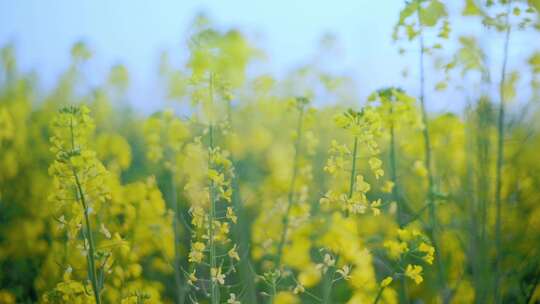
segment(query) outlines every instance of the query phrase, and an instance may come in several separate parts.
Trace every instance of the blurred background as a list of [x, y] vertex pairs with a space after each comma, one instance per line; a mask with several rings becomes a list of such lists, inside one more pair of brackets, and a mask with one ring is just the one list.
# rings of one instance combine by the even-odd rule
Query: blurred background
[[394, 0], [154, 1], [85, 1], [0, 0], [0, 304], [26, 303], [137, 304], [229, 303], [307, 304], [540, 303], [540, 0]]
[[[326, 70], [354, 79], [357, 93], [362, 99], [375, 89], [398, 84], [405, 89], [417, 91], [418, 56], [416, 44], [407, 45], [408, 52], [401, 54], [397, 51], [401, 46], [392, 40], [392, 32], [404, 3], [400, 0], [316, 2], [306, 0], [248, 1], [200, 1], [190, 0], [150, 3], [143, 1], [72, 1], [64, 0], [52, 2], [35, 0], [31, 1], [0, 1], [0, 45], [14, 43], [21, 70], [36, 72], [39, 76], [39, 85], [45, 89], [52, 89], [57, 78], [68, 66], [70, 49], [74, 42], [84, 41], [94, 53], [92, 61], [83, 68], [88, 86], [98, 86], [112, 65], [123, 64], [129, 69], [130, 81], [127, 98], [134, 107], [148, 113], [164, 105], [165, 97], [158, 78], [160, 54], [166, 50], [177, 62], [188, 55], [186, 44], [191, 26], [197, 15], [205, 14], [219, 30], [237, 29], [247, 36], [250, 42], [264, 52], [264, 56], [252, 63], [249, 72], [253, 75], [269, 73], [279, 79], [294, 69], [315, 61]], [[452, 20], [452, 37], [437, 56], [450, 58], [459, 46], [458, 37], [466, 34], [478, 37], [494, 69], [500, 68], [502, 36], [484, 29], [483, 24], [460, 15], [466, 3], [449, 1], [446, 5]], [[526, 63], [523, 59], [539, 41], [535, 30], [527, 29], [512, 37], [509, 63], [515, 69], [523, 68]], [[438, 100], [427, 106], [434, 111], [460, 110], [465, 105], [456, 95], [446, 92], [433, 96]], [[322, 42], [333, 40], [332, 53], [325, 57], [319, 56]], [[521, 78], [523, 90], [519, 90], [520, 101], [530, 97], [526, 78]], [[402, 78], [404, 71], [412, 77]]]

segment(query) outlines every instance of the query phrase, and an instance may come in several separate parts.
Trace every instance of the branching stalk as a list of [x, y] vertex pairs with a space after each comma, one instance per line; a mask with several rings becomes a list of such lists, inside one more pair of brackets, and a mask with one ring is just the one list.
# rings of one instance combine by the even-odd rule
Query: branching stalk
[[298, 168], [300, 149], [302, 137], [302, 131], [304, 108], [300, 106], [298, 119], [297, 124], [297, 137], [295, 141], [295, 147], [293, 163], [293, 169], [292, 176], [289, 188], [287, 206], [285, 214], [282, 220], [283, 224], [283, 228], [278, 245], [278, 249], [276, 257], [276, 269], [279, 269], [281, 266], [283, 251], [289, 226], [290, 216], [290, 212], [292, 208], [294, 197], [295, 186], [298, 173]]
[[[244, 257], [240, 262], [240, 274], [244, 282], [246, 291], [243, 298], [245, 302], [252, 303], [256, 302], [256, 290], [254, 282], [254, 277], [249, 266], [250, 262], [249, 247], [249, 231], [248, 227], [249, 225], [247, 216], [244, 209], [240, 195], [239, 186], [239, 180], [236, 174], [231, 177], [232, 191], [232, 203], [238, 217], [238, 222], [234, 229], [235, 237], [241, 251], [242, 251], [241, 256]], [[233, 124], [232, 107], [231, 102], [227, 102], [227, 120], [230, 128], [233, 129]], [[231, 155], [231, 161], [234, 169], [238, 168], [237, 161], [232, 153]]]
[[[397, 205], [397, 222], [400, 228], [403, 228], [403, 209], [402, 202], [398, 194], [397, 162], [396, 155], [396, 146], [395, 131], [394, 122], [392, 121], [390, 125], [390, 170], [391, 180], [393, 184], [392, 192], [392, 196]], [[400, 281], [399, 294], [400, 302], [405, 303], [409, 303], [406, 288], [406, 281], [402, 278]], [[383, 288], [381, 288], [380, 292], [375, 302], [376, 304], [382, 293]], [[390, 111], [393, 112], [393, 106]]]
[[[91, 222], [89, 218], [89, 207], [77, 173], [74, 167], [72, 171], [75, 182], [76, 188], [78, 195], [77, 195], [83, 208], [84, 218], [85, 222], [84, 229], [85, 239], [88, 240], [89, 252], [87, 253], [88, 271], [88, 277], [91, 282], [94, 296], [96, 304], [101, 304], [101, 290], [100, 285], [98, 282], [95, 258], [95, 247], [92, 233]], [[73, 121], [71, 121], [70, 126], [70, 132], [71, 138], [72, 150], [75, 150], [75, 143], [73, 125]]]
[[[353, 151], [351, 156], [352, 160], [350, 180], [348, 195], [348, 199], [350, 199], [354, 193], [354, 189], [356, 174], [356, 163], [358, 151], [358, 138], [356, 135], [354, 138]], [[329, 269], [326, 274], [327, 278], [324, 288], [323, 293], [323, 304], [327, 304], [331, 303], [332, 290], [333, 284], [333, 278], [334, 272]], [[339, 255], [335, 260], [336, 265], [339, 258]]]
[[374, 304], [378, 304], [382, 295], [382, 294], [384, 290], [386, 288], [381, 286], [378, 291], [378, 292], [374, 301]]
[[420, 74], [419, 78], [420, 86], [420, 101], [422, 118], [423, 126], [424, 124], [423, 132], [425, 160], [425, 165], [427, 172], [428, 184], [427, 197], [427, 201], [429, 208], [429, 216], [431, 240], [435, 249], [435, 262], [437, 266], [437, 274], [439, 285], [443, 290], [442, 293], [442, 297], [443, 303], [445, 298], [445, 286], [442, 262], [440, 248], [437, 237], [437, 232], [438, 226], [436, 214], [434, 176], [432, 164], [432, 149], [429, 131], [429, 122], [426, 109], [425, 86], [425, 73], [424, 60], [425, 48], [424, 39], [421, 16], [421, 7], [419, 2], [417, 10], [418, 21], [420, 26], [419, 37], [419, 66]]
[[173, 220], [174, 238], [174, 253], [175, 257], [174, 264], [174, 273], [175, 283], [177, 291], [177, 303], [182, 304], [185, 302], [185, 290], [183, 285], [182, 287], [182, 274], [180, 268], [180, 254], [178, 246], [181, 242], [179, 233], [178, 228], [179, 230], [178, 217], [180, 216], [178, 207], [178, 203], [176, 186], [173, 169], [170, 172], [170, 181], [171, 203], [173, 208], [174, 216]]
[[497, 155], [496, 170], [495, 193], [496, 214], [495, 233], [496, 258], [495, 263], [495, 276], [494, 297], [494, 301], [496, 304], [501, 303], [501, 295], [499, 286], [501, 278], [501, 259], [502, 255], [501, 228], [501, 205], [502, 171], [504, 155], [504, 144], [505, 128], [504, 124], [505, 118], [505, 107], [504, 84], [505, 86], [509, 43], [511, 31], [509, 20], [511, 4], [512, 0], [508, 0], [505, 19], [506, 27], [504, 43], [503, 58], [501, 73], [501, 79], [499, 85], [499, 95], [500, 99], [499, 108], [499, 112], [497, 128]]
[[[216, 252], [214, 224], [214, 220], [216, 216], [215, 203], [214, 182], [210, 179], [209, 190], [210, 218], [209, 219], [209, 236], [210, 258], [210, 273], [214, 270], [217, 270], [216, 257]], [[211, 304], [219, 304], [219, 287], [215, 279], [210, 275], [210, 286]], [[209, 169], [212, 165], [211, 161], [211, 153], [213, 153], [214, 147], [214, 126], [212, 121], [209, 126], [209, 152], [210, 150], [209, 159]], [[210, 75], [209, 87], [210, 101], [213, 104], [213, 75]]]
[[89, 251], [87, 255], [89, 270], [88, 268], [88, 273], [92, 286], [96, 304], [101, 304], [101, 291], [98, 282], [95, 258], [95, 247], [92, 233], [91, 224], [89, 217], [89, 210], [83, 190], [79, 180], [78, 176], [75, 171], [73, 172], [80, 200], [84, 210], [85, 226], [86, 234], [86, 238], [89, 244]]

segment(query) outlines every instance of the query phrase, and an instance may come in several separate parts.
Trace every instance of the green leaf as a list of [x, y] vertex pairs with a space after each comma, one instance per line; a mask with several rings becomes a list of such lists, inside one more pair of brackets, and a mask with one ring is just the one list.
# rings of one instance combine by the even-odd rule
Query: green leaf
[[484, 54], [480, 47], [479, 47], [475, 38], [463, 36], [459, 38], [461, 46], [456, 55], [457, 61], [462, 67], [462, 74], [464, 75], [469, 71], [474, 70], [483, 71]]
[[415, 27], [411, 25], [407, 25], [406, 28], [407, 36], [409, 40], [413, 40], [418, 34], [418, 32], [413, 28]]
[[442, 91], [446, 89], [447, 87], [447, 82], [445, 81], [442, 81], [438, 82], [435, 86], [435, 90], [438, 91]]
[[438, 35], [438, 37], [445, 39], [448, 39], [451, 31], [450, 25], [448, 21], [449, 20], [445, 20], [441, 29]]
[[482, 10], [476, 5], [475, 0], [466, 0], [465, 6], [462, 12], [462, 15], [465, 16], [469, 16], [482, 15]]
[[534, 73], [540, 73], [540, 52], [536, 52], [529, 58], [528, 62], [531, 66]]
[[440, 19], [447, 16], [446, 8], [443, 3], [437, 0], [432, 0], [426, 8], [420, 8], [420, 14], [421, 20], [423, 25], [430, 27], [435, 26]]
[[508, 76], [503, 85], [503, 97], [505, 102], [507, 103], [514, 99], [516, 95], [516, 87], [515, 89], [518, 79], [519, 81], [519, 73], [517, 72], [513, 72]]
[[418, 6], [418, 2], [414, 1], [410, 3], [406, 5], [406, 6], [400, 13], [400, 15], [398, 25], [404, 25], [407, 18], [408, 18], [414, 14], [417, 10]]
[[535, 9], [539, 14], [540, 12], [540, 0], [530, 0], [528, 1], [530, 6], [535, 8]]

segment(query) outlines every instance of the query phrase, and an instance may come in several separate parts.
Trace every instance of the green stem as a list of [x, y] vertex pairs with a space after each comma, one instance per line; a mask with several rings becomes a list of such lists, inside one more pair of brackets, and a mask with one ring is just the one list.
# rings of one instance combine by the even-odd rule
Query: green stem
[[170, 180], [171, 204], [173, 208], [174, 216], [173, 220], [174, 238], [174, 252], [175, 256], [174, 265], [175, 283], [177, 291], [177, 304], [183, 304], [185, 301], [185, 290], [182, 284], [182, 275], [180, 271], [180, 254], [178, 246], [180, 243], [179, 226], [178, 221], [179, 213], [177, 195], [175, 179], [173, 169], [170, 172]]
[[332, 292], [334, 271], [330, 269], [328, 269], [325, 275], [325, 278], [323, 294], [323, 303], [331, 303], [331, 296]]
[[[96, 267], [95, 256], [95, 247], [92, 232], [91, 224], [88, 213], [89, 209], [84, 192], [77, 173], [74, 167], [72, 171], [75, 181], [75, 183], [78, 194], [83, 209], [85, 224], [85, 239], [87, 239], [89, 244], [89, 251], [87, 255], [88, 269], [88, 275], [92, 285], [93, 293], [95, 298], [96, 304], [101, 304], [100, 289], [98, 282]], [[71, 119], [70, 124], [70, 132], [71, 138], [72, 150], [75, 150], [75, 140], [73, 126], [73, 122]]]
[[[476, 141], [476, 157], [477, 169], [473, 164], [473, 159], [468, 160], [468, 194], [467, 198], [472, 198], [472, 202], [470, 210], [470, 226], [471, 232], [470, 257], [473, 274], [473, 280], [476, 292], [475, 303], [484, 303], [488, 301], [489, 290], [493, 287], [489, 270], [491, 263], [486, 257], [488, 248], [486, 236], [487, 214], [487, 208], [489, 200], [490, 169], [490, 138], [491, 110], [487, 99], [481, 98], [477, 107], [474, 118], [476, 121], [473, 128], [476, 129], [476, 138], [470, 137], [468, 150], [472, 150], [473, 142]], [[473, 186], [473, 176], [476, 181], [476, 192]]]
[[356, 135], [354, 138], [353, 150], [352, 159], [352, 164], [349, 187], [348, 196], [349, 200], [352, 197], [354, 189], [354, 185], [356, 176], [356, 166], [358, 147], [358, 138]]
[[277, 284], [274, 280], [272, 283], [272, 289], [271, 302], [269, 303], [273, 303], [274, 298], [277, 293]]
[[293, 163], [293, 169], [292, 176], [289, 188], [287, 206], [286, 211], [282, 220], [283, 227], [279, 242], [278, 247], [275, 263], [277, 270], [281, 267], [282, 258], [284, 246], [286, 242], [286, 238], [289, 226], [289, 218], [293, 203], [295, 186], [298, 173], [298, 164], [299, 160], [302, 130], [304, 109], [301, 106], [298, 118], [297, 127], [297, 137], [295, 141], [295, 147]]
[[[232, 203], [238, 217], [238, 221], [233, 230], [236, 241], [239, 245], [241, 257], [245, 257], [240, 262], [240, 275], [242, 278], [246, 290], [243, 297], [243, 301], [249, 303], [257, 303], [256, 294], [255, 279], [250, 268], [249, 241], [249, 221], [240, 196], [239, 185], [239, 179], [236, 173], [231, 177], [232, 191], [233, 189], [232, 198]], [[230, 128], [233, 129], [232, 107], [231, 102], [227, 102], [227, 120]], [[238, 166], [238, 162], [232, 153], [231, 155], [231, 161], [235, 171]]]
[[[402, 202], [398, 195], [397, 165], [396, 154], [395, 131], [393, 122], [391, 122], [390, 129], [390, 170], [391, 180], [393, 184], [392, 192], [392, 196], [397, 205], [397, 221], [400, 228], [403, 228], [403, 209]], [[399, 288], [399, 293], [400, 303], [407, 303], [409, 302], [406, 289], [406, 280], [401, 278]], [[379, 296], [378, 297], [375, 303], [377, 303]], [[391, 114], [393, 111], [391, 107]], [[380, 292], [382, 293], [382, 287]]]
[[[280, 269], [281, 267], [283, 252], [289, 227], [290, 215], [291, 210], [293, 205], [294, 194], [296, 181], [298, 173], [298, 164], [299, 160], [302, 136], [303, 122], [304, 107], [302, 105], [299, 109], [296, 134], [297, 136], [294, 146], [293, 171], [289, 187], [288, 197], [286, 210], [284, 215], [282, 219], [282, 229], [278, 245], [277, 250], [275, 261], [275, 268]], [[277, 291], [274, 285], [272, 291], [270, 298], [269, 303], [272, 303]]]
[[[352, 158], [351, 172], [350, 179], [348, 195], [349, 200], [351, 198], [354, 192], [354, 188], [356, 175], [356, 165], [358, 150], [358, 137], [355, 135], [354, 140]], [[332, 290], [333, 284], [333, 279], [334, 271], [328, 270], [326, 274], [326, 278], [324, 286], [323, 295], [323, 303], [326, 304], [331, 303]], [[337, 264], [339, 258], [337, 255], [335, 263]]]
[[397, 168], [396, 153], [395, 132], [394, 125], [395, 124], [391, 123], [390, 128], [390, 170], [391, 180], [393, 184], [392, 193], [392, 197], [395, 202], [396, 200], [397, 208], [397, 222], [400, 228], [402, 228], [402, 224], [403, 220], [401, 201], [399, 199], [397, 190], [398, 186], [397, 181]]
[[509, 22], [511, 0], [509, 0], [507, 4], [506, 19], [506, 28], [504, 44], [503, 61], [501, 72], [501, 78], [499, 86], [499, 93], [500, 101], [499, 108], [497, 144], [497, 156], [496, 169], [495, 194], [496, 212], [495, 235], [496, 256], [495, 265], [495, 275], [494, 298], [494, 302], [497, 304], [501, 302], [500, 284], [501, 274], [501, 258], [502, 254], [501, 229], [501, 204], [502, 172], [504, 153], [504, 145], [505, 127], [504, 129], [505, 105], [504, 86], [506, 79], [506, 73], [510, 35], [511, 29]]
[[425, 156], [425, 165], [428, 177], [428, 182], [427, 201], [429, 208], [430, 232], [431, 240], [435, 249], [435, 261], [437, 268], [437, 275], [440, 288], [443, 289], [441, 293], [443, 302], [445, 302], [445, 285], [441, 257], [440, 246], [438, 245], [437, 230], [438, 223], [437, 222], [435, 201], [434, 196], [435, 190], [433, 169], [432, 166], [432, 150], [429, 132], [429, 122], [427, 114], [425, 96], [425, 79], [424, 56], [425, 50], [424, 39], [421, 16], [421, 7], [419, 2], [417, 10], [418, 21], [420, 25], [419, 42], [420, 51], [419, 53], [420, 81], [420, 99], [422, 119], [424, 126], [423, 132]]
[[89, 210], [84, 193], [77, 174], [73, 168], [73, 172], [77, 189], [84, 211], [85, 227], [86, 233], [86, 238], [89, 244], [89, 251], [87, 256], [88, 260], [89, 269], [88, 270], [89, 277], [91, 281], [96, 304], [101, 304], [100, 292], [100, 288], [97, 280], [97, 273], [95, 264], [95, 247], [93, 238], [92, 234], [91, 223], [89, 217], [88, 210]]
[[[214, 182], [210, 180], [209, 191], [210, 214], [209, 221], [209, 235], [210, 257], [210, 270], [214, 269], [217, 271], [215, 242], [214, 221], [216, 212], [215, 207]], [[211, 276], [210, 280], [211, 288], [211, 304], [219, 304], [219, 288], [215, 281]], [[214, 127], [213, 123], [210, 123], [209, 128], [209, 151], [210, 149], [209, 158], [209, 170], [212, 166], [211, 159], [214, 148]], [[213, 103], [213, 75], [210, 75], [209, 87], [210, 95], [210, 102]]]
[[[215, 242], [214, 221], [216, 212], [215, 208], [214, 187], [214, 182], [210, 180], [209, 191], [210, 208], [209, 227], [209, 235], [210, 257], [210, 269], [216, 269], [216, 253]], [[218, 287], [214, 279], [211, 276], [210, 280], [211, 286], [211, 304], [219, 304], [219, 292]], [[213, 134], [213, 130], [214, 126], [211, 124], [209, 127], [209, 147], [212, 152], [214, 145]], [[209, 166], [211, 166], [211, 160], [209, 159]], [[209, 158], [212, 156], [209, 154]]]
[[386, 287], [380, 287], [379, 291], [378, 292], [374, 301], [374, 304], [378, 304], [378, 302], [379, 302], [383, 292], [385, 288]]

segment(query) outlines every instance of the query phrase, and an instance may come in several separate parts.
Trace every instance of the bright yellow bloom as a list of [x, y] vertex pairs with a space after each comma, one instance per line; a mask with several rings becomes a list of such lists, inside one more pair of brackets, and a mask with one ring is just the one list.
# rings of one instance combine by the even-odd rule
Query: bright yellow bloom
[[229, 219], [235, 224], [237, 223], [237, 216], [236, 216], [232, 207], [227, 207], [227, 210], [226, 217]]
[[398, 259], [401, 255], [403, 253], [407, 251], [408, 247], [407, 243], [403, 242], [400, 242], [392, 240], [387, 240], [388, 241], [385, 241], [383, 247], [387, 248], [389, 256], [393, 259]]
[[435, 249], [433, 246], [429, 245], [424, 242], [423, 242], [419, 245], [418, 250], [421, 252], [425, 253], [425, 255], [423, 258], [427, 263], [431, 265], [433, 263], [434, 257]]
[[240, 259], [239, 255], [237, 251], [237, 245], [235, 244], [228, 252], [228, 256], [232, 259], [234, 259], [238, 261], [240, 261]]
[[393, 182], [391, 181], [386, 181], [384, 185], [381, 187], [381, 191], [385, 192], [386, 193], [391, 193], [393, 189], [394, 185], [395, 186]]
[[392, 283], [393, 279], [391, 276], [389, 276], [387, 277], [381, 281], [381, 287], [383, 287], [383, 288], [388, 286]]
[[196, 270], [192, 270], [194, 271], [190, 273], [188, 277], [188, 282], [190, 285], [194, 285], [198, 280], [196, 276]]
[[192, 246], [191, 250], [189, 254], [189, 262], [193, 262], [197, 263], [201, 262], [204, 257], [204, 253], [203, 252], [205, 248], [205, 244], [201, 242], [195, 242]]
[[220, 266], [219, 268], [211, 268], [211, 279], [213, 282], [217, 282], [218, 284], [223, 285], [225, 284], [225, 274], [222, 274], [222, 270]]
[[381, 199], [377, 199], [377, 200], [372, 202], [370, 207], [373, 213], [373, 215], [377, 216], [380, 215], [381, 212], [379, 207], [381, 206]]
[[405, 275], [413, 280], [416, 284], [420, 284], [423, 280], [422, 273], [423, 268], [419, 265], [414, 265], [408, 264], [405, 271]]

